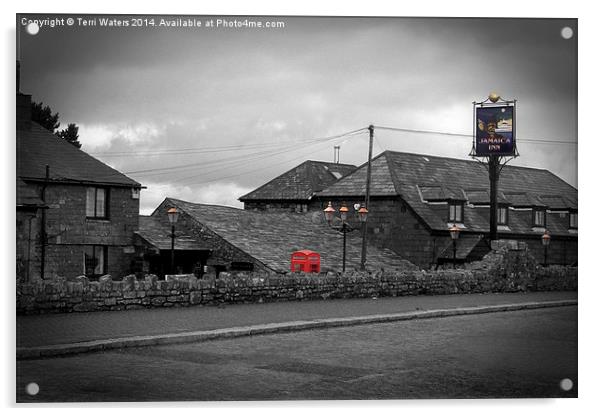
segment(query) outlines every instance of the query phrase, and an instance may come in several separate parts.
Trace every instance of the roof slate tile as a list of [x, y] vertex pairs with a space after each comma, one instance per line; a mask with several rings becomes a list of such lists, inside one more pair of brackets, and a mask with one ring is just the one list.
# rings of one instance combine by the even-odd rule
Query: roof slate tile
[[332, 163], [308, 160], [272, 180], [251, 192], [239, 198], [240, 201], [266, 200], [308, 200], [316, 193], [356, 169], [356, 166], [352, 165]]
[[[261, 262], [271, 269], [280, 272], [290, 271], [290, 256], [296, 251], [307, 249], [320, 253], [322, 269], [340, 270], [342, 261], [342, 234], [326, 225], [321, 212], [313, 212], [301, 214], [263, 212], [250, 211], [230, 207], [199, 204], [168, 198], [169, 202], [192, 217], [200, 224], [207, 227], [224, 239]], [[367, 268], [375, 269], [381, 267], [392, 268], [401, 267], [406, 263], [395, 253], [387, 249], [378, 249], [368, 244], [367, 253]], [[347, 233], [347, 268], [351, 270], [360, 266], [361, 237], [359, 231]]]
[[[445, 196], [465, 194], [467, 190], [489, 190], [489, 180], [487, 168], [476, 161], [426, 155], [386, 151], [372, 159], [371, 196], [401, 196], [420, 217], [434, 230], [447, 230], [447, 223], [433, 207], [422, 200], [419, 189], [439, 189], [435, 196]], [[546, 206], [544, 195], [559, 195], [568, 204], [576, 208], [577, 190], [547, 170], [506, 165], [502, 171], [499, 182], [500, 202], [513, 203], [519, 206]], [[366, 163], [350, 174], [317, 194], [320, 197], [359, 197], [364, 196], [367, 165]], [[464, 218], [467, 229], [478, 232], [489, 232], [488, 210], [483, 211], [472, 208], [466, 208]], [[567, 226], [560, 220], [550, 217], [549, 225], [559, 233], [568, 235]], [[529, 224], [524, 224], [519, 221], [510, 232], [521, 233], [536, 233]]]
[[17, 130], [17, 176], [26, 179], [44, 180], [46, 173], [46, 165], [50, 166], [50, 181], [58, 181], [88, 183], [111, 184], [118, 186], [140, 187], [141, 184], [123, 174], [58, 137], [35, 122], [32, 122], [31, 130]]

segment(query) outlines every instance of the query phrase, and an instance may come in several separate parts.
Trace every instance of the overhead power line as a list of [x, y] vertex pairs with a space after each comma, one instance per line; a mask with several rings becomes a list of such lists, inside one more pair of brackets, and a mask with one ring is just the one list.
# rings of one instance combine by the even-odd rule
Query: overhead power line
[[[201, 181], [189, 183], [186, 183], [186, 185], [203, 185], [215, 182], [226, 179], [229, 179], [258, 172], [272, 167], [281, 165], [287, 163], [294, 162], [309, 156], [316, 153], [318, 151], [317, 149], [309, 152], [304, 152], [301, 154], [295, 154], [294, 158], [289, 158], [278, 162], [272, 163], [267, 166], [263, 166], [235, 174], [226, 176], [222, 176], [216, 177]], [[356, 135], [364, 131], [359, 131], [349, 135], [349, 137]], [[194, 175], [197, 177], [202, 175]], [[203, 173], [204, 176], [208, 173]]]
[[282, 145], [287, 145], [292, 143], [301, 144], [315, 141], [317, 139], [309, 139], [307, 140], [268, 142], [225, 146], [208, 147], [208, 146], [192, 148], [157, 149], [156, 150], [104, 152], [89, 153], [92, 155], [106, 157], [121, 157], [125, 156], [130, 157], [142, 157], [167, 155], [216, 153], [227, 152], [234, 152], [242, 150], [257, 149]]
[[166, 155], [184, 153], [184, 154], [205, 153], [212, 153], [269, 147], [276, 145], [284, 145], [308, 143], [325, 140], [335, 139], [353, 133], [359, 132], [368, 129], [366, 128], [359, 129], [337, 135], [317, 138], [295, 139], [286, 139], [270, 142], [261, 142], [211, 147], [207, 146], [186, 148], [171, 148], [162, 149], [122, 151], [91, 152], [90, 154], [94, 156], [107, 156], [111, 157], [130, 156], [143, 156]]
[[[458, 133], [439, 131], [431, 130], [413, 129], [396, 127], [380, 126], [375, 125], [374, 128], [379, 129], [393, 131], [410, 133], [427, 134], [436, 135], [451, 136], [467, 138], [473, 139], [473, 134]], [[523, 139], [519, 139], [520, 142], [541, 143], [562, 144], [571, 144], [575, 145], [578, 143], [575, 141], [560, 140], [538, 139], [532, 139], [527, 138]]]
[[[237, 163], [242, 162], [246, 162], [249, 156], [257, 156], [258, 159], [279, 154], [290, 151], [290, 149], [297, 147], [297, 143], [287, 143], [285, 148], [267, 151], [262, 151], [244, 155], [238, 158], [232, 158], [230, 157], [205, 163], [197, 162], [189, 164], [172, 166], [157, 168], [134, 171], [128, 171], [123, 173], [128, 174], [147, 174], [157, 172], [163, 172], [177, 170], [183, 170], [190, 167], [199, 167], [218, 164], [222, 162], [227, 162], [231, 161]], [[321, 138], [310, 139], [313, 144], [318, 144], [354, 135], [359, 133], [367, 129], [363, 128], [340, 134]]]
[[[220, 166], [219, 168], [211, 171], [207, 171], [203, 172], [190, 176], [176, 179], [180, 181], [183, 181], [196, 178], [200, 176], [218, 172], [225, 169], [231, 166]], [[319, 145], [329, 143], [334, 140], [344, 138], [345, 140], [356, 135], [363, 133], [363, 131], [359, 131], [350, 134], [346, 136], [338, 137], [324, 141], [314, 143], [305, 147], [305, 149]], [[279, 155], [290, 152], [290, 148], [281, 150], [275, 152], [271, 152], [268, 156], [261, 155], [250, 159], [244, 162], [249, 162], [264, 159], [267, 157], [271, 157]], [[275, 165], [279, 165], [288, 161], [299, 160], [299, 155], [296, 151], [295, 157], [289, 160], [282, 162], [271, 163], [267, 166], [260, 168], [260, 170], [268, 168]], [[317, 150], [312, 150], [309, 154], [314, 154], [319, 150], [315, 149]], [[227, 178], [239, 176], [242, 176], [242, 174], [235, 175], [229, 176]], [[236, 163], [234, 164], [238, 165], [241, 163]], [[243, 174], [250, 173], [251, 172], [246, 172]], [[219, 178], [216, 180], [223, 179], [224, 178]]]
[[[299, 140], [282, 144], [275, 149], [261, 151], [252, 153], [248, 153], [234, 157], [230, 156], [205, 162], [197, 161], [198, 162], [188, 164], [154, 168], [132, 171], [124, 171], [123, 174], [147, 177], [150, 176], [163, 175], [169, 172], [191, 170], [219, 165], [219, 168], [207, 173], [211, 173], [231, 167], [233, 165], [240, 165], [255, 160], [266, 159], [298, 148], [299, 141], [308, 143], [305, 148], [321, 144], [328, 143], [338, 139], [346, 139], [367, 131], [367, 127], [358, 129], [335, 135], [318, 138]], [[182, 180], [194, 178], [206, 173], [201, 173], [183, 178], [174, 178], [174, 180]], [[98, 179], [103, 179], [99, 176]]]

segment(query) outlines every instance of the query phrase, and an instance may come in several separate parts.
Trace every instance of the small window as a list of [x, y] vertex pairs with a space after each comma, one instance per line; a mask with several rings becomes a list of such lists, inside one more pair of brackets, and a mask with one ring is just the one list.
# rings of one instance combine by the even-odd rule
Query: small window
[[89, 277], [98, 277], [107, 274], [107, 246], [98, 246], [93, 245], [89, 246], [84, 246], [84, 274]]
[[573, 229], [577, 229], [578, 227], [578, 219], [577, 212], [570, 212], [569, 215], [569, 228]]
[[86, 203], [86, 218], [101, 218], [105, 219], [108, 218], [108, 189], [105, 188], [89, 187], [87, 188]]
[[546, 213], [544, 209], [534, 209], [533, 212], [533, 226], [536, 227], [545, 227], [546, 225]]
[[507, 225], [508, 223], [508, 208], [506, 207], [498, 207], [497, 210], [497, 224], [500, 225]]
[[462, 223], [463, 221], [463, 205], [462, 203], [454, 202], [450, 202], [449, 205], [449, 212], [448, 221], [451, 222], [457, 222]]
[[307, 212], [308, 207], [307, 204], [296, 204], [295, 212], [299, 213], [303, 213]]

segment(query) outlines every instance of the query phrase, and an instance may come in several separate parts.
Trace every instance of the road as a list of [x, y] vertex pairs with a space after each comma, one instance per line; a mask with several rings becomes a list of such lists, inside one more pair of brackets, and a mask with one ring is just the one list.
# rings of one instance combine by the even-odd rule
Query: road
[[397, 313], [419, 310], [440, 309], [530, 302], [577, 299], [577, 292], [530, 292], [526, 293], [481, 294], [389, 297], [374, 299], [343, 299], [252, 304], [230, 304], [220, 308], [213, 306], [204, 306], [180, 308], [160, 308], [139, 310], [52, 314], [17, 317], [17, 347], [27, 347], [49, 345], [142, 335], [160, 335], [168, 333], [176, 333], [291, 321]]
[[[526, 397], [577, 397], [577, 306], [552, 308], [347, 327], [231, 339], [200, 343], [126, 349], [48, 359], [17, 361], [17, 400], [21, 402], [125, 401], [367, 399]], [[31, 382], [37, 383], [41, 389], [36, 396], [28, 396], [24, 387]], [[575, 383], [570, 391], [561, 390], [559, 382], [567, 377]]]

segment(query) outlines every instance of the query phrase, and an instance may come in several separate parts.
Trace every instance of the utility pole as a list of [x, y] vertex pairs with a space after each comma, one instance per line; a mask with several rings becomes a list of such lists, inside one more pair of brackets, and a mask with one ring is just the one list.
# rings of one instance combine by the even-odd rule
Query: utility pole
[[[367, 170], [366, 187], [366, 191], [364, 204], [366, 209], [369, 210], [370, 195], [371, 173], [371, 164], [373, 148], [374, 132], [374, 126], [370, 124], [369, 128], [369, 148]], [[361, 260], [360, 269], [365, 270], [366, 259], [367, 239], [367, 217], [366, 221], [362, 223], [362, 241]]]

